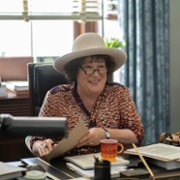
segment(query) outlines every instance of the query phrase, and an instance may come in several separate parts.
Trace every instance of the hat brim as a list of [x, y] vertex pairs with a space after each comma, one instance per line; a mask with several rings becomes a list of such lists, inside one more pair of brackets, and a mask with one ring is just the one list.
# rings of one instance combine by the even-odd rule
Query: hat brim
[[115, 66], [113, 71], [115, 71], [121, 67], [125, 62], [127, 57], [126, 53], [122, 50], [117, 48], [109, 48], [106, 47], [102, 48], [94, 48], [83, 50], [72, 52], [63, 56], [62, 56], [58, 58], [54, 61], [54, 66], [55, 70], [61, 73], [65, 73], [65, 72], [64, 68], [66, 64], [75, 59], [82, 57], [94, 55], [107, 55], [111, 56], [113, 61], [115, 62]]

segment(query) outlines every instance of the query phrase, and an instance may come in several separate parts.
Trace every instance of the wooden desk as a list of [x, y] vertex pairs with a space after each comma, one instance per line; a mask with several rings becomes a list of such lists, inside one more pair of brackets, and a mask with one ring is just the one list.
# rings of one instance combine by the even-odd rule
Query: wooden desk
[[59, 159], [58, 161], [58, 165], [54, 165], [55, 161], [53, 164], [51, 164], [39, 158], [24, 158], [26, 159], [22, 159], [21, 162], [25, 163], [24, 164], [29, 166], [34, 165], [39, 165], [47, 172], [53, 176], [57, 178], [55, 179], [64, 179], [62, 180], [69, 179], [74, 179], [80, 177], [82, 177], [74, 171], [71, 170], [67, 168], [67, 167], [64, 160], [63, 159]]
[[[24, 166], [39, 165], [47, 172], [51, 175], [55, 177], [57, 178], [55, 179], [74, 179], [80, 177], [82, 177], [74, 171], [68, 168], [67, 167], [64, 160], [62, 159], [57, 159], [50, 162], [50, 163], [43, 160], [39, 158], [35, 158], [35, 157], [33, 158], [29, 158], [21, 159], [21, 161], [17, 163], [18, 162], [12, 163], [10, 163], [15, 165], [20, 164], [24, 164]], [[111, 178], [114, 180], [133, 179], [140, 180], [149, 180], [151, 179], [148, 174], [146, 177], [139, 176], [141, 177], [136, 176], [135, 178], [131, 177], [125, 177], [123, 178], [122, 176], [115, 178]], [[172, 171], [168, 171], [164, 169], [162, 171], [162, 168], [159, 168], [159, 171], [157, 171], [157, 167], [153, 168], [152, 166], [152, 170], [157, 173], [158, 172], [162, 172], [166, 173], [168, 172], [172, 172]], [[163, 178], [163, 180], [179, 180], [180, 176], [176, 177]], [[180, 169], [176, 170], [174, 170], [174, 172], [179, 172]], [[134, 169], [136, 169], [135, 167]], [[86, 179], [88, 179], [87, 177]]]
[[[0, 138], [0, 160], [5, 162], [10, 161], [16, 161], [22, 158], [23, 157], [32, 157], [32, 154], [30, 153], [25, 145], [25, 143], [24, 138]], [[12, 93], [8, 93], [8, 96], [5, 98], [0, 98], [0, 114], [5, 113], [12, 114], [10, 115], [17, 116], [30, 116], [30, 111], [29, 98], [28, 96], [24, 97], [17, 97]]]

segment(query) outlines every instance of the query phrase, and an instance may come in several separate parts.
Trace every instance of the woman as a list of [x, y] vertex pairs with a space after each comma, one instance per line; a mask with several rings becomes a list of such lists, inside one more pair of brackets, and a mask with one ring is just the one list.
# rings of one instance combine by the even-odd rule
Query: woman
[[[54, 68], [58, 71], [65, 74], [70, 82], [68, 85], [60, 85], [51, 89], [47, 94], [43, 104], [39, 116], [63, 116], [67, 117], [68, 123], [68, 131], [74, 128], [82, 119], [89, 128], [89, 133], [80, 140], [76, 148], [75, 148], [64, 155], [76, 155], [100, 152], [99, 148], [100, 140], [107, 138], [117, 139], [120, 143], [127, 144], [133, 143], [142, 144], [144, 133], [144, 129], [134, 103], [132, 99], [128, 88], [120, 84], [108, 82], [108, 77], [125, 63], [126, 55], [122, 50], [115, 48], [106, 48], [103, 40], [97, 33], [85, 33], [76, 38], [73, 44], [73, 48], [72, 52], [57, 59], [54, 64]], [[53, 138], [45, 137], [33, 137], [31, 143], [32, 151], [38, 156], [42, 157], [48, 154], [52, 150], [54, 142], [56, 144], [62, 137]]]

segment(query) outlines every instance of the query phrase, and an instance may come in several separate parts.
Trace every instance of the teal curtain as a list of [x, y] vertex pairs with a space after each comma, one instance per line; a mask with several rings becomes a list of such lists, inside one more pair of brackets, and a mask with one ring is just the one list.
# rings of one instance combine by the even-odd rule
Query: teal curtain
[[151, 144], [159, 141], [159, 135], [164, 131], [169, 132], [170, 128], [170, 109], [169, 86], [169, 0], [118, 0], [118, 19], [120, 27], [123, 32], [123, 38], [126, 42], [125, 52], [129, 55], [126, 64], [121, 68], [120, 75], [121, 82], [129, 87], [137, 106], [137, 108], [142, 118], [142, 122], [145, 129], [145, 139], [144, 144]]

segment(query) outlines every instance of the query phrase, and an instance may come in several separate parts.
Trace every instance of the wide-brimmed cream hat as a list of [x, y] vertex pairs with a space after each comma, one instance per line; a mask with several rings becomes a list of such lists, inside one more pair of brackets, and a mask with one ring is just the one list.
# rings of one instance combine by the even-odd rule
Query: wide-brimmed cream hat
[[62, 73], [66, 72], [64, 70], [65, 65], [71, 61], [72, 61], [78, 58], [87, 56], [96, 55], [108, 55], [112, 57], [112, 59], [115, 63], [115, 67], [113, 71], [114, 71], [121, 67], [125, 62], [127, 57], [126, 53], [122, 50], [117, 48], [112, 48], [106, 47], [104, 41], [102, 37], [96, 33], [88, 32], [90, 33], [86, 33], [82, 34], [75, 39], [73, 45], [72, 50], [73, 51], [69, 53], [56, 59], [54, 62], [54, 67], [58, 72]]

